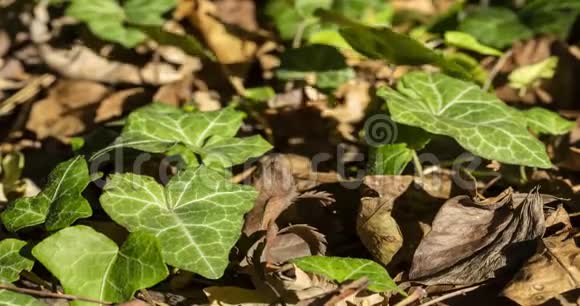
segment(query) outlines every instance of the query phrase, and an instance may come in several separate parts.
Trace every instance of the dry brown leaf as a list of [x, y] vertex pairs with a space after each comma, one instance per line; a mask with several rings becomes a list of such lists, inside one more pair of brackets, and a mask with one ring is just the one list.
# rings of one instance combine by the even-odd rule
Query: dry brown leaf
[[187, 102], [191, 99], [192, 95], [192, 76], [187, 76], [179, 80], [172, 83], [161, 86], [157, 91], [154, 96], [153, 100], [161, 102], [167, 104], [176, 106], [180, 106]]
[[337, 98], [343, 98], [344, 102], [335, 107], [331, 108], [328, 107], [327, 100], [317, 104], [321, 109], [323, 117], [330, 117], [335, 119], [339, 124], [337, 128], [342, 137], [351, 141], [356, 141], [356, 137], [352, 136], [355, 130], [353, 124], [360, 122], [365, 116], [367, 108], [371, 100], [369, 93], [370, 84], [363, 81], [353, 81], [345, 84], [339, 88], [336, 94]]
[[39, 53], [46, 65], [68, 78], [90, 80], [114, 84], [119, 83], [126, 83], [138, 85], [145, 84], [161, 85], [178, 81], [191, 74], [198, 66], [191, 64], [184, 64], [178, 70], [169, 64], [162, 62], [149, 62], [142, 68], [134, 65], [110, 60], [97, 54], [90, 49], [84, 46], [75, 46], [69, 50], [52, 48], [50, 45], [39, 45]]
[[364, 180], [366, 190], [363, 191], [363, 196], [360, 204], [356, 227], [357, 233], [363, 244], [378, 261], [385, 265], [389, 263], [393, 257], [403, 245], [403, 239], [402, 234], [397, 223], [391, 215], [394, 200], [404, 193], [409, 187], [413, 181], [413, 176], [366, 176]]
[[26, 124], [26, 128], [36, 133], [37, 137], [41, 139], [51, 136], [65, 140], [69, 136], [82, 132], [85, 128], [85, 123], [81, 117], [88, 109], [87, 107], [92, 106], [101, 101], [108, 91], [106, 87], [96, 82], [79, 80], [61, 80], [52, 88], [49, 91], [48, 97], [35, 103], [32, 107], [28, 120]]
[[6, 55], [6, 54], [10, 48], [11, 44], [11, 40], [10, 37], [6, 31], [0, 30], [0, 59]]
[[[271, 244], [269, 251], [270, 258], [273, 263], [283, 263], [295, 258], [317, 255], [324, 255], [326, 252], [326, 240], [323, 234], [319, 233], [316, 229], [307, 225], [291, 225], [279, 231], [275, 239]], [[250, 265], [256, 261], [252, 259], [256, 256], [260, 256], [260, 262], [266, 262], [266, 253], [256, 254], [260, 249], [260, 245], [264, 243], [266, 237], [264, 236], [257, 240], [254, 244], [248, 251], [248, 256], [242, 261], [241, 266]]]
[[96, 112], [95, 121], [97, 123], [109, 120], [113, 118], [121, 116], [123, 113], [125, 104], [128, 98], [140, 94], [144, 92], [143, 88], [137, 87], [139, 88], [133, 88], [122, 90], [112, 94], [103, 100], [99, 106]]
[[254, 175], [255, 180], [254, 184], [259, 193], [253, 209], [246, 215], [243, 233], [249, 236], [258, 231], [266, 230], [271, 223], [285, 210], [289, 207], [299, 194], [297, 190], [294, 178], [291, 171], [291, 165], [288, 159], [281, 155], [271, 155], [263, 159]]
[[256, 55], [257, 48], [257, 44], [254, 42], [235, 35], [229, 30], [227, 26], [218, 19], [219, 14], [217, 5], [211, 1], [203, 0], [196, 0], [197, 8], [190, 17], [190, 21], [199, 29], [211, 50], [214, 52], [220, 63], [225, 64], [234, 64], [247, 62]]
[[568, 238], [566, 234], [544, 238], [541, 246], [539, 252], [530, 258], [506, 288], [504, 289], [503, 294], [523, 306], [534, 305], [539, 305], [563, 293], [571, 290], [580, 288], [580, 247], [577, 238], [572, 237]]
[[197, 108], [201, 111], [215, 111], [221, 109], [221, 104], [219, 100], [219, 96], [216, 92], [212, 91], [195, 91], [192, 95], [193, 102]]
[[212, 306], [227, 306], [231, 305], [256, 306], [269, 306], [276, 302], [277, 298], [268, 291], [264, 291], [252, 289], [247, 289], [235, 287], [220, 287], [214, 286], [205, 288], [203, 290]]
[[496, 197], [487, 199], [483, 201], [473, 200], [466, 196], [458, 196], [447, 201], [438, 212], [432, 225], [432, 229], [421, 242], [415, 253], [409, 277], [426, 284], [456, 284], [466, 285], [480, 282], [496, 276], [499, 269], [508, 269], [531, 256], [535, 247], [535, 240], [543, 235], [545, 228], [544, 215], [542, 209], [545, 202], [550, 201], [548, 196], [541, 196], [536, 189], [529, 194], [513, 193], [510, 188]]

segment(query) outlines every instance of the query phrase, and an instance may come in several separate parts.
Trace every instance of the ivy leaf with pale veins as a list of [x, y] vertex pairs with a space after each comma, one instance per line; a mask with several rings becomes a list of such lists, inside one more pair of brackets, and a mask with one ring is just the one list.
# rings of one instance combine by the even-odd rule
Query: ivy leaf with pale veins
[[[127, 122], [119, 138], [116, 143], [95, 154], [94, 159], [108, 150], [120, 147], [128, 147], [148, 152], [161, 153], [175, 152], [176, 147], [180, 147], [180, 151], [188, 150], [196, 154], [207, 166], [222, 167], [227, 167], [243, 163], [249, 158], [259, 156], [271, 149], [271, 145], [259, 135], [242, 138], [234, 137], [241, 125], [244, 114], [229, 107], [218, 111], [206, 112], [187, 112], [169, 105], [154, 103], [132, 112], [128, 117]], [[191, 167], [196, 164], [195, 159], [185, 157]]]
[[88, 202], [81, 194], [90, 181], [87, 164], [85, 160], [82, 156], [77, 156], [58, 165], [53, 170], [48, 177], [48, 183], [41, 193], [34, 197], [20, 198], [10, 204], [0, 217], [5, 227], [10, 231], [17, 231], [23, 228], [41, 224], [44, 223], [46, 229], [52, 231], [60, 229], [70, 225], [78, 219], [88, 217], [92, 215], [92, 210]]
[[[33, 260], [26, 257], [21, 254], [23, 248], [27, 243], [23, 241], [15, 239], [7, 239], [0, 241], [0, 284], [11, 283], [19, 279], [20, 273], [25, 270], [30, 271], [34, 264]], [[43, 306], [46, 305], [42, 303], [30, 296], [7, 290], [0, 290], [0, 306]]]
[[366, 276], [370, 282], [369, 290], [377, 292], [394, 291], [405, 293], [400, 290], [384, 268], [376, 262], [366, 259], [347, 258], [326, 256], [307, 256], [290, 261], [303, 271], [320, 275], [339, 282], [343, 282], [349, 280], [356, 280]]
[[35, 263], [31, 260], [21, 255], [21, 250], [27, 243], [23, 241], [15, 239], [6, 239], [1, 241], [0, 242], [0, 263], [0, 283], [11, 283], [19, 279], [20, 273], [25, 270], [30, 271]]
[[385, 87], [379, 91], [379, 95], [386, 99], [388, 108], [393, 119], [397, 122], [423, 128], [430, 133], [451, 136], [462, 146], [473, 153], [488, 159], [495, 160], [509, 164], [514, 164], [545, 168], [552, 166], [546, 151], [545, 146], [528, 131], [526, 118], [517, 110], [508, 106], [493, 95], [486, 92], [476, 85], [471, 83], [452, 78], [443, 74], [419, 72], [411, 72], [402, 77], [397, 86], [397, 90]]
[[565, 134], [571, 131], [575, 127], [575, 122], [573, 121], [566, 120], [556, 113], [540, 107], [534, 107], [528, 110], [522, 111], [528, 123], [529, 128], [536, 133], [542, 134], [561, 135]]
[[250, 210], [257, 196], [257, 192], [250, 186], [231, 184], [222, 172], [203, 166], [196, 168], [188, 168], [181, 171], [169, 181], [165, 188], [150, 177], [132, 174], [116, 174], [111, 176], [100, 199], [101, 205], [111, 218], [132, 232], [141, 230], [155, 235], [160, 239], [165, 262], [175, 267], [197, 273], [205, 277], [215, 279], [221, 277], [228, 264], [228, 256], [231, 249], [239, 238], [243, 223], [243, 215]]
[[[59, 279], [66, 293], [109, 302], [124, 302], [131, 299], [135, 291], [155, 285], [167, 277], [168, 271], [163, 261], [158, 240], [152, 235], [142, 232], [131, 233], [120, 249], [115, 242], [104, 235], [86, 226], [74, 226], [62, 230], [45, 239], [33, 248], [32, 253], [49, 271]], [[95, 305], [88, 302], [74, 301], [73, 306]]]
[[31, 296], [11, 291], [7, 290], [0, 290], [0, 306], [47, 306], [47, 304], [43, 303], [36, 299]]

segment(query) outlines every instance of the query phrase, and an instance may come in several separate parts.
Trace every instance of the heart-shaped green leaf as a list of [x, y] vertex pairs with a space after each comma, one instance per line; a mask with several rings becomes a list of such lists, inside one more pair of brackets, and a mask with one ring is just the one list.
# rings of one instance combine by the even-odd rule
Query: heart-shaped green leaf
[[128, 147], [148, 152], [161, 153], [178, 153], [192, 166], [197, 165], [197, 159], [190, 154], [183, 154], [188, 151], [196, 154], [206, 165], [223, 168], [243, 163], [249, 158], [259, 156], [271, 149], [271, 145], [260, 136], [241, 138], [234, 137], [241, 125], [244, 114], [229, 107], [218, 111], [208, 112], [187, 112], [168, 105], [155, 103], [139, 109], [130, 114], [121, 135], [116, 143], [97, 153], [92, 158], [94, 159], [112, 149], [122, 147]]
[[181, 171], [169, 181], [165, 188], [150, 177], [132, 174], [118, 174], [112, 175], [100, 200], [103, 208], [112, 219], [132, 232], [141, 230], [156, 235], [161, 242], [165, 262], [173, 266], [200, 274], [205, 277], [214, 279], [221, 277], [228, 264], [228, 257], [230, 250], [239, 238], [243, 222], [243, 215], [251, 209], [257, 194], [251, 186], [231, 184], [221, 171], [202, 166], [197, 168], [189, 168]]
[[[87, 226], [74, 226], [62, 230], [45, 239], [32, 249], [32, 253], [49, 271], [59, 279], [66, 293], [109, 302], [124, 302], [131, 299], [135, 291], [152, 286], [164, 279], [168, 274], [167, 268], [163, 262], [158, 240], [152, 235], [142, 232], [131, 233], [120, 250], [116, 243]], [[95, 305], [92, 303], [75, 301], [71, 304], [75, 306], [86, 305]]]
[[386, 270], [382, 266], [375, 262], [370, 260], [364, 259], [347, 258], [324, 256], [310, 256], [291, 260], [294, 264], [304, 271], [320, 275], [339, 282], [343, 282], [349, 280], [356, 280], [366, 276], [370, 282], [369, 290], [377, 292], [394, 291], [405, 293], [399, 289]]
[[474, 84], [460, 80], [441, 74], [434, 74], [422, 72], [413, 72], [407, 74], [400, 79], [396, 90], [385, 87], [380, 90], [379, 95], [387, 100], [387, 105], [393, 119], [397, 122], [423, 128], [431, 133], [445, 135], [452, 137], [462, 146], [473, 153], [488, 159], [497, 160], [505, 163], [548, 168], [552, 165], [547, 155], [544, 145], [530, 134], [527, 128], [528, 122], [519, 111], [508, 106], [493, 95], [486, 92]]
[[85, 218], [92, 215], [92, 211], [88, 202], [82, 197], [81, 193], [90, 182], [86, 160], [80, 155], [58, 165], [48, 176], [48, 182], [46, 186], [40, 194], [34, 197], [20, 198], [10, 204], [7, 208], [1, 215], [1, 219], [5, 227], [10, 231], [16, 231], [26, 227], [37, 225], [44, 223], [47, 230], [52, 231], [60, 229], [70, 225], [80, 218]]

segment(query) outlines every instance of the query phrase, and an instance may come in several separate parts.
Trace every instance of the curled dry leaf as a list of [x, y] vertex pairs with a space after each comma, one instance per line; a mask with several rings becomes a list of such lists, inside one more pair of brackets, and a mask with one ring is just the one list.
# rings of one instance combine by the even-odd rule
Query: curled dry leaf
[[259, 193], [258, 197], [253, 208], [246, 216], [243, 232], [248, 236], [258, 231], [266, 230], [271, 223], [275, 221], [280, 214], [290, 206], [299, 194], [296, 188], [294, 177], [292, 175], [290, 161], [282, 155], [271, 155], [263, 159], [254, 175], [254, 184]]
[[533, 254], [537, 239], [543, 235], [545, 228], [545, 222], [542, 208], [545, 203], [553, 200], [552, 197], [540, 195], [536, 189], [528, 194], [514, 193], [510, 188], [495, 197], [481, 201], [464, 196], [457, 196], [447, 201], [441, 208], [434, 219], [431, 230], [421, 242], [415, 253], [409, 275], [410, 279], [429, 284], [451, 284], [464, 285], [477, 283], [496, 276], [501, 268], [504, 271], [510, 270]]
[[[281, 263], [286, 262], [292, 259], [306, 256], [323, 255], [326, 253], [326, 240], [323, 234], [319, 233], [316, 229], [307, 225], [292, 225], [283, 229], [278, 232], [269, 249], [269, 256], [273, 263]], [[249, 265], [254, 262], [253, 257], [257, 256], [261, 257], [259, 262], [266, 262], [266, 255], [260, 247], [265, 241], [267, 237], [263, 236], [253, 244], [253, 246], [248, 250], [248, 254], [241, 264], [241, 266]]]
[[384, 265], [388, 264], [402, 246], [403, 242], [402, 234], [397, 223], [391, 214], [393, 208], [394, 200], [404, 193], [413, 181], [413, 176], [366, 176], [364, 179], [363, 194], [359, 208], [359, 213], [357, 217], [357, 233], [363, 244], [373, 256]]
[[503, 294], [514, 301], [523, 306], [534, 305], [539, 305], [567, 291], [580, 288], [580, 248], [578, 238], [569, 237], [565, 234], [544, 238], [537, 254], [531, 257], [504, 290]]

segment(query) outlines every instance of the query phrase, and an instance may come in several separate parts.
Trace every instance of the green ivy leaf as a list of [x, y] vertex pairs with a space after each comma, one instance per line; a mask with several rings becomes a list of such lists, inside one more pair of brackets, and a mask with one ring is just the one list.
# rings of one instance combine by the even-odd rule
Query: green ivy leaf
[[513, 42], [529, 38], [533, 36], [533, 32], [525, 25], [521, 22], [516, 14], [507, 8], [493, 7], [480, 9], [466, 16], [459, 26], [459, 31], [469, 33], [479, 41], [485, 45], [500, 49], [504, 49], [512, 45]]
[[87, 24], [93, 34], [102, 39], [116, 42], [128, 48], [132, 47], [145, 40], [145, 35], [141, 32], [135, 29], [125, 27], [123, 23], [126, 17], [125, 12], [121, 6], [114, 0], [104, 0], [100, 1], [88, 0], [72, 0], [66, 12], [67, 15], [75, 18]]
[[102, 207], [112, 219], [132, 232], [141, 230], [155, 235], [160, 239], [165, 262], [173, 266], [200, 274], [205, 277], [215, 279], [221, 277], [228, 264], [228, 254], [240, 235], [243, 222], [243, 215], [251, 209], [257, 194], [253, 187], [233, 184], [219, 171], [202, 166], [195, 169], [189, 168], [181, 171], [169, 181], [165, 188], [150, 177], [132, 174], [118, 174], [112, 175], [100, 200]]
[[47, 306], [46, 304], [39, 301], [31, 296], [11, 291], [7, 290], [0, 290], [0, 306]]
[[10, 231], [17, 231], [23, 228], [45, 223], [45, 228], [50, 231], [61, 229], [73, 223], [78, 219], [88, 217], [92, 215], [92, 211], [88, 202], [83, 198], [81, 194], [90, 181], [87, 164], [82, 156], [78, 156], [56, 166], [48, 177], [48, 182], [46, 186], [40, 194], [34, 197], [20, 198], [10, 204], [7, 208], [0, 216], [5, 227]]
[[556, 68], [558, 64], [558, 57], [553, 56], [534, 64], [516, 68], [508, 75], [509, 82], [509, 86], [513, 88], [525, 91], [526, 89], [538, 86], [542, 79], [550, 79], [554, 76]]
[[533, 131], [538, 134], [543, 134], [562, 135], [567, 133], [571, 131], [575, 126], [575, 122], [573, 121], [566, 120], [556, 113], [545, 109], [540, 107], [534, 107], [530, 109], [522, 112], [528, 123], [529, 128]]
[[408, 148], [406, 143], [400, 143], [398, 144], [387, 144], [371, 149], [370, 153], [369, 172], [372, 175], [400, 175], [404, 170], [408, 163], [412, 160], [414, 151]]
[[159, 26], [163, 25], [164, 19], [160, 16], [162, 15], [171, 9], [176, 6], [176, 0], [128, 0], [124, 2], [123, 7], [126, 14], [126, 20], [130, 23], [142, 25], [154, 25]]
[[102, 39], [118, 43], [128, 48], [134, 47], [145, 39], [146, 35], [138, 29], [127, 25], [128, 24], [152, 26], [160, 26], [164, 23], [161, 15], [176, 5], [176, 0], [131, 0], [125, 1], [123, 7], [115, 0], [104, 0], [100, 1], [86, 0], [72, 0], [70, 5], [67, 9], [66, 14], [79, 20], [86, 23], [93, 34]]
[[[0, 242], [0, 284], [11, 283], [18, 280], [22, 271], [30, 271], [34, 265], [34, 261], [26, 257], [21, 254], [24, 247], [27, 243], [23, 241], [15, 239], [5, 239]], [[47, 306], [41, 302], [30, 296], [8, 290], [0, 290], [0, 306]]]
[[334, 1], [332, 0], [294, 0], [294, 8], [302, 17], [306, 18], [311, 17], [316, 9], [321, 8], [329, 9]]
[[335, 48], [327, 45], [316, 45], [316, 44], [288, 50], [283, 53], [280, 58], [281, 63], [279, 68], [276, 71], [276, 75], [279, 79], [286, 80], [303, 80], [310, 75], [314, 75], [316, 79], [316, 86], [322, 89], [336, 89], [341, 85], [354, 77], [354, 71], [347, 65], [345, 57]]
[[565, 40], [568, 36], [573, 25], [580, 12], [580, 1], [574, 0], [562, 0], [558, 1], [546, 0], [533, 0], [525, 2], [527, 3], [519, 12], [520, 18], [536, 33], [556, 34], [560, 39]]
[[484, 55], [501, 56], [502, 52], [496, 49], [486, 46], [482, 44], [474, 37], [467, 33], [456, 31], [447, 31], [444, 36], [446, 44], [452, 46], [476, 52]]
[[265, 86], [261, 87], [247, 88], [244, 93], [244, 98], [254, 101], [258, 102], [263, 101], [267, 101], [275, 97], [276, 93], [272, 87], [268, 86]]
[[[119, 147], [128, 147], [148, 152], [159, 153], [173, 153], [189, 151], [198, 155], [205, 165], [216, 167], [228, 167], [243, 163], [249, 158], [259, 156], [271, 149], [271, 145], [260, 136], [241, 138], [234, 137], [241, 125], [244, 114], [229, 107], [218, 111], [208, 112], [187, 112], [169, 105], [155, 103], [134, 111], [129, 115], [124, 128], [118, 140], [112, 145], [96, 153], [92, 158], [96, 158], [106, 152]], [[191, 156], [185, 156], [184, 160], [189, 161], [189, 165], [196, 165]]]
[[325, 21], [335, 23], [341, 26], [340, 33], [353, 49], [366, 56], [373, 59], [382, 59], [390, 63], [400, 65], [415, 65], [432, 64], [440, 67], [450, 73], [463, 78], [470, 78], [469, 74], [460, 66], [446, 59], [440, 54], [426, 47], [418, 41], [406, 35], [395, 32], [387, 27], [378, 27], [368, 26], [352, 20], [334, 12], [326, 10], [317, 10], [316, 14]]
[[460, 80], [441, 74], [433, 74], [422, 72], [412, 72], [403, 76], [399, 82], [396, 90], [384, 87], [380, 89], [379, 95], [386, 99], [388, 108], [393, 119], [397, 122], [423, 128], [429, 132], [453, 137], [457, 142], [469, 151], [480, 156], [509, 164], [515, 164], [545, 168], [552, 166], [543, 144], [529, 133], [526, 120], [519, 111], [508, 106], [491, 94], [487, 93], [474, 84]]
[[320, 275], [339, 282], [343, 282], [349, 280], [356, 280], [362, 277], [367, 277], [370, 283], [369, 290], [376, 292], [393, 291], [404, 293], [401, 289], [399, 289], [386, 270], [382, 266], [375, 262], [367, 259], [344, 258], [338, 257], [315, 256], [310, 256], [291, 260], [295, 265], [304, 271]]
[[29, 271], [32, 269], [34, 262], [21, 254], [23, 248], [27, 243], [23, 241], [15, 239], [5, 239], [0, 242], [0, 264], [0, 283], [12, 283], [19, 279], [20, 273], [25, 270]]
[[[124, 302], [130, 300], [136, 290], [153, 286], [168, 276], [167, 268], [163, 263], [158, 240], [151, 235], [141, 232], [131, 233], [121, 248], [114, 242], [102, 234], [86, 226], [74, 226], [62, 230], [45, 239], [33, 248], [32, 253], [50, 272], [58, 278], [66, 293], [111, 302]], [[75, 301], [70, 304], [75, 306], [88, 305], [95, 305], [92, 303]]]

